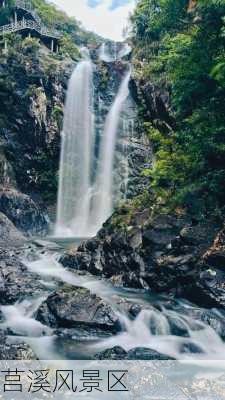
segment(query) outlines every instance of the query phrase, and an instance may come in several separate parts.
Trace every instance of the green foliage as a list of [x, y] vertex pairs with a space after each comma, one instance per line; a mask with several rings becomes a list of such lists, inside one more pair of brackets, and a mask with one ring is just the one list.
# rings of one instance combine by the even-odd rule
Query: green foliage
[[150, 43], [159, 40], [166, 32], [171, 31], [175, 32], [181, 28], [183, 21], [187, 16], [185, 10], [185, 6], [187, 6], [188, 0], [140, 0], [138, 4], [134, 14], [132, 17], [133, 29], [135, 35], [135, 39]]
[[80, 57], [80, 53], [78, 47], [73, 43], [72, 39], [69, 34], [65, 33], [63, 37], [61, 38], [60, 43], [60, 52], [69, 56], [74, 60], [78, 60]]
[[109, 71], [105, 64], [101, 62], [99, 64], [99, 69], [100, 73], [99, 78], [99, 89], [102, 91], [104, 91], [107, 87], [109, 79]]
[[[18, 185], [25, 192], [31, 191], [40, 193], [46, 202], [54, 202], [56, 197], [57, 189], [57, 177], [59, 150], [57, 144], [48, 145], [44, 139], [45, 135], [43, 128], [35, 126], [35, 120], [30, 114], [31, 101], [38, 99], [44, 92], [46, 96], [47, 108], [47, 118], [52, 121], [54, 128], [56, 124], [61, 128], [62, 118], [62, 110], [53, 97], [54, 84], [60, 77], [60, 73], [61, 63], [53, 57], [51, 53], [39, 53], [39, 43], [35, 39], [27, 38], [23, 40], [20, 35], [13, 35], [11, 34], [7, 36], [8, 46], [8, 50], [6, 54], [1, 54], [0, 95], [0, 102], [1, 106], [0, 113], [0, 133], [4, 143], [7, 158], [13, 167]], [[8, 135], [5, 141], [5, 131]], [[35, 129], [37, 129], [38, 135], [36, 134]], [[10, 135], [14, 135], [12, 140]]]
[[[171, 94], [171, 113], [176, 122], [175, 128], [167, 131], [159, 130], [154, 127], [154, 121], [145, 125], [155, 153], [154, 169], [143, 172], [148, 176], [155, 194], [173, 206], [182, 205], [193, 209], [197, 212], [225, 208], [225, 116], [224, 112], [225, 88], [225, 0], [216, 0], [198, 1], [196, 8], [192, 13], [188, 13], [188, 1], [156, 0], [140, 0], [132, 18], [133, 26], [133, 37], [137, 64], [136, 71], [138, 79], [144, 81], [151, 81], [166, 88]], [[149, 119], [146, 113], [145, 120]]]
[[32, 176], [32, 172], [34, 172], [34, 176], [36, 181], [36, 185], [42, 195], [43, 200], [44, 200], [48, 203], [55, 201], [58, 185], [58, 175], [56, 171], [55, 164], [55, 160], [52, 160], [51, 154], [48, 154], [48, 152], [40, 152], [33, 155], [33, 162], [35, 166], [35, 171], [30, 171]]
[[54, 120], [55, 120], [57, 124], [60, 129], [62, 128], [63, 116], [63, 110], [60, 106], [56, 105], [55, 105], [52, 111], [52, 116]]
[[216, 61], [216, 62], [211, 71], [211, 77], [216, 80], [221, 87], [225, 87], [225, 53], [221, 55], [220, 55]]
[[40, 45], [39, 40], [34, 38], [28, 37], [23, 40], [22, 45], [23, 54], [25, 55], [29, 55], [36, 56], [39, 49], [40, 49]]

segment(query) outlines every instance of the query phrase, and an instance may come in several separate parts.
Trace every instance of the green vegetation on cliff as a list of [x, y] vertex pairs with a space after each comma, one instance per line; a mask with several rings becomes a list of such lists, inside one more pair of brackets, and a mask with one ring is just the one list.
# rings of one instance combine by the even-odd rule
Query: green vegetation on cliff
[[[58, 172], [60, 145], [60, 132], [62, 128], [63, 108], [68, 81], [75, 64], [80, 58], [79, 48], [86, 45], [94, 47], [102, 41], [97, 35], [87, 32], [75, 18], [68, 17], [64, 12], [59, 10], [52, 4], [44, 0], [31, 0], [33, 6], [44, 25], [50, 29], [55, 29], [62, 33], [59, 55], [48, 51], [41, 40], [36, 37], [26, 37], [20, 34], [6, 34], [0, 40], [0, 169], [6, 175], [1, 179], [6, 186], [15, 187], [25, 193], [34, 194], [39, 196], [48, 203], [55, 203], [58, 184]], [[15, 0], [6, 0], [6, 8], [0, 7], [0, 26], [12, 22]], [[4, 47], [7, 42], [7, 49]]]
[[[199, 213], [215, 210], [223, 210], [225, 206], [225, 117], [224, 109], [225, 95], [225, 0], [200, 0], [196, 1], [180, 0], [139, 0], [135, 13], [132, 17], [135, 73], [140, 86], [145, 87], [149, 83], [154, 86], [155, 90], [163, 99], [163, 94], [167, 93], [170, 100], [167, 109], [169, 116], [167, 123], [160, 126], [157, 116], [149, 116], [147, 106], [144, 98], [147, 90], [141, 92], [142, 105], [140, 106], [147, 130], [155, 151], [155, 162], [153, 171], [145, 171], [150, 177], [152, 187], [157, 196], [168, 204], [185, 206]], [[172, 121], [171, 125], [168, 120]]]
[[[0, 54], [0, 101], [1, 105], [0, 112], [0, 153], [13, 169], [18, 188], [27, 193], [40, 193], [43, 199], [49, 202], [55, 200], [57, 189], [57, 177], [59, 153], [60, 133], [62, 125], [62, 117], [65, 86], [73, 64], [69, 59], [62, 61], [60, 56], [44, 51], [37, 39], [31, 38], [22, 39], [21, 35], [8, 35], [7, 39], [8, 45], [8, 52]], [[7, 179], [7, 185], [12, 185], [11, 179]]]

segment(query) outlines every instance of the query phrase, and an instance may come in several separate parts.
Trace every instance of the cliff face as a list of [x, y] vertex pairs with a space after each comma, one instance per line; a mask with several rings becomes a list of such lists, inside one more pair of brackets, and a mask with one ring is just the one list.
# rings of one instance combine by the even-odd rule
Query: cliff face
[[[118, 125], [117, 140], [114, 164], [115, 204], [119, 200], [130, 199], [142, 192], [146, 184], [146, 178], [141, 174], [146, 164], [150, 165], [152, 158], [151, 150], [147, 138], [143, 133], [143, 128], [139, 122], [138, 110], [138, 106], [132, 90], [132, 83], [130, 83], [130, 93], [123, 106]], [[107, 63], [103, 61], [97, 60], [95, 68], [94, 80], [95, 102], [94, 106], [95, 112], [95, 125], [97, 138], [96, 151], [96, 156], [98, 153], [98, 144], [104, 131], [104, 126], [106, 121], [106, 117], [117, 95], [122, 81], [130, 67], [129, 61], [121, 60]]]
[[[0, 54], [0, 164], [1, 177], [0, 182], [1, 191], [0, 210], [7, 215], [10, 220], [14, 222], [19, 229], [31, 234], [39, 234], [46, 231], [49, 222], [45, 206], [56, 203], [57, 180], [60, 146], [60, 134], [62, 123], [63, 105], [68, 80], [75, 63], [69, 58], [54, 55], [44, 47], [39, 45], [34, 39], [10, 38], [11, 41], [7, 51]], [[10, 207], [5, 204], [9, 201]]]
[[8, 187], [15, 187], [24, 192], [30, 194], [41, 193], [44, 200], [52, 201], [55, 197], [57, 184], [56, 176], [58, 167], [60, 135], [64, 96], [68, 78], [73, 67], [72, 60], [61, 60], [47, 52], [43, 48], [37, 47], [35, 43], [31, 41], [25, 45], [21, 41], [9, 49], [8, 53], [1, 56], [0, 63], [0, 78], [1, 90], [0, 99], [1, 103], [0, 122], [0, 131], [2, 168], [5, 172], [2, 184]]
[[[60, 147], [60, 134], [62, 127], [63, 109], [68, 81], [76, 63], [71, 58], [53, 54], [32, 39], [15, 38], [12, 42], [7, 51], [0, 55], [0, 84], [1, 88], [0, 97], [1, 106], [0, 113], [0, 142], [1, 146], [0, 159], [1, 179], [0, 183], [3, 191], [17, 190], [29, 196], [43, 208], [43, 205], [55, 207], [57, 190]], [[151, 150], [138, 119], [138, 110], [131, 84], [130, 96], [125, 102], [119, 121], [115, 165], [115, 203], [142, 193], [146, 184], [146, 179], [142, 174], [143, 167], [151, 164]], [[96, 138], [97, 137], [95, 152], [97, 161], [99, 150], [99, 145], [104, 129], [106, 117], [117, 94], [121, 83], [129, 67], [129, 61], [104, 62], [98, 58], [98, 51], [92, 50], [92, 56], [94, 63], [94, 75], [93, 90]], [[4, 212], [3, 208], [0, 203], [0, 211]], [[18, 197], [12, 194], [12, 198]]]

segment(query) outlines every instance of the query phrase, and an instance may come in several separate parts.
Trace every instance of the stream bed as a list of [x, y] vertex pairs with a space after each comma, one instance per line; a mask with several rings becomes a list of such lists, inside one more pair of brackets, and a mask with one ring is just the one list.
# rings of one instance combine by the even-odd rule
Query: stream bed
[[[32, 279], [39, 281], [38, 290], [11, 305], [1, 305], [1, 329], [6, 330], [10, 343], [27, 343], [32, 349], [38, 359], [55, 360], [63, 359], [72, 360], [98, 359], [110, 358], [115, 359], [125, 357], [129, 359], [157, 359], [157, 355], [162, 359], [176, 359], [221, 360], [225, 359], [225, 346], [223, 341], [224, 327], [224, 316], [216, 309], [209, 310], [198, 307], [182, 299], [176, 300], [153, 295], [144, 290], [116, 288], [103, 279], [98, 279], [87, 273], [75, 272], [64, 268], [58, 261], [64, 250], [79, 244], [82, 240], [46, 238], [46, 240], [32, 242], [20, 252], [20, 260], [26, 267]], [[98, 329], [95, 330], [91, 327], [71, 329], [66, 325], [60, 330], [45, 324], [37, 319], [37, 311], [49, 296], [65, 285], [84, 288], [100, 298], [111, 308], [118, 319], [121, 328], [116, 332], [102, 331], [98, 336]], [[66, 320], [71, 320], [69, 315]]]

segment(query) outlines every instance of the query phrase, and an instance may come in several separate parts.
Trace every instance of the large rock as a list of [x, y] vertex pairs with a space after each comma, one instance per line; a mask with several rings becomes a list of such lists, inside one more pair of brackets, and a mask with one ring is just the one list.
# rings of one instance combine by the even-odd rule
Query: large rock
[[[40, 194], [44, 200], [55, 202], [57, 186], [55, 177], [58, 169], [60, 146], [60, 135], [63, 112], [63, 107], [68, 80], [74, 67], [74, 62], [69, 58], [57, 59], [48, 51], [44, 51], [42, 46], [36, 51], [31, 51], [18, 42], [9, 47], [9, 51], [4, 55], [0, 62], [1, 76], [4, 77], [0, 97], [1, 108], [0, 113], [0, 119], [5, 121], [0, 127], [0, 137], [3, 144], [6, 161], [12, 171], [9, 175], [7, 181], [3, 183], [12, 185], [24, 193]], [[18, 75], [17, 65], [20, 65], [20, 71]], [[10, 89], [10, 97], [8, 94]]]
[[220, 307], [225, 308], [225, 236], [225, 228], [223, 227], [215, 236], [214, 234], [214, 239], [211, 243], [211, 245], [205, 246], [205, 251], [198, 261], [199, 275], [194, 283], [185, 289], [185, 295], [194, 302], [199, 304], [204, 307]]
[[37, 319], [44, 324], [54, 328], [87, 328], [87, 327], [100, 329], [112, 332], [116, 332], [121, 329], [117, 316], [109, 305], [99, 297], [84, 288], [67, 285], [51, 294], [43, 304], [42, 304], [37, 312]]
[[[168, 294], [172, 296], [183, 297], [202, 306], [225, 306], [224, 297], [224, 289], [225, 273], [221, 264], [219, 271], [207, 264], [205, 254], [212, 245], [220, 227], [214, 220], [196, 221], [187, 216], [167, 215], [150, 216], [150, 210], [134, 212], [128, 208], [116, 211], [110, 219], [106, 222], [96, 238], [88, 240], [80, 245], [78, 249], [71, 250], [62, 255], [60, 262], [67, 268], [86, 271], [109, 279], [114, 285], [149, 289], [154, 292]], [[220, 250], [220, 261], [223, 253]], [[218, 248], [216, 253], [218, 261]], [[215, 256], [215, 252], [210, 255]]]
[[123, 360], [127, 359], [128, 353], [123, 348], [119, 346], [115, 346], [115, 347], [108, 349], [96, 354], [94, 358], [98, 360]]
[[203, 260], [206, 265], [210, 268], [218, 268], [222, 270], [223, 271], [225, 271], [225, 225], [222, 230], [217, 235], [213, 244], [210, 248], [204, 255]]
[[146, 81], [144, 79], [140, 80], [132, 80], [131, 85], [132, 92], [134, 97], [136, 101], [144, 107], [149, 119], [152, 123], [155, 126], [161, 131], [168, 132], [175, 127], [175, 121], [171, 111], [171, 104], [169, 91], [162, 87], [152, 82]]
[[6, 250], [0, 249], [0, 305], [9, 305], [13, 304], [17, 301], [20, 301], [35, 294], [43, 293], [43, 287], [40, 281], [38, 276], [29, 272], [26, 266], [20, 261], [16, 255], [13, 250]]
[[18, 229], [27, 234], [40, 234], [46, 232], [48, 227], [48, 221], [47, 217], [40, 207], [28, 196], [17, 191], [13, 190], [4, 190], [0, 192], [0, 211], [6, 215], [13, 223]]
[[37, 360], [37, 358], [33, 351], [27, 344], [23, 343], [10, 343], [10, 342], [2, 331], [0, 331], [0, 359], [3, 360]]
[[160, 353], [154, 350], [147, 348], [135, 348], [127, 352], [122, 348], [118, 346], [115, 347], [104, 351], [95, 355], [95, 359], [102, 360], [172, 360], [174, 359], [166, 355]]
[[5, 215], [0, 212], [0, 246], [4, 246], [7, 245], [11, 247], [20, 246], [24, 243], [26, 239], [25, 238], [22, 233], [18, 231], [18, 230], [15, 226]]

